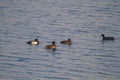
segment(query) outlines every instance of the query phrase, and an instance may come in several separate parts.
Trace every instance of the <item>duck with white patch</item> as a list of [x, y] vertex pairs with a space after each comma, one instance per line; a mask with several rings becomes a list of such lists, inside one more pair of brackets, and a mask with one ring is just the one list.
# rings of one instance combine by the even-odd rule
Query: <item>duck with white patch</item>
[[33, 45], [38, 45], [39, 43], [38, 39], [35, 39], [31, 41], [28, 41], [25, 43]]

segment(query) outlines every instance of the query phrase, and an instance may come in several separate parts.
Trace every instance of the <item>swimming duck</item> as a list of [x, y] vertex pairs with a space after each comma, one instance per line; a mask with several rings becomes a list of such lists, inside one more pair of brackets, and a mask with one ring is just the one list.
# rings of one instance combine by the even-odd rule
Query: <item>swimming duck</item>
[[34, 39], [34, 40], [26, 42], [27, 44], [38, 45], [39, 43], [38, 39]]
[[52, 45], [46, 45], [46, 47], [44, 48], [48, 49], [52, 49], [54, 52], [56, 49], [56, 42], [54, 41], [52, 41]]
[[105, 35], [103, 34], [100, 35], [103, 37], [103, 41], [106, 40], [114, 40], [116, 38], [112, 37], [105, 37]]
[[67, 40], [62, 41], [59, 43], [64, 44], [71, 45], [72, 42], [70, 38]]

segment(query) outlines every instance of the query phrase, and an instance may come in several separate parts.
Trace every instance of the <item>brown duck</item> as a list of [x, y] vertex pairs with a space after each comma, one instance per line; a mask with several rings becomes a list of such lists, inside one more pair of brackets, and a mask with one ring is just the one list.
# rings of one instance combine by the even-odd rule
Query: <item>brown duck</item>
[[70, 38], [67, 40], [62, 41], [59, 43], [64, 44], [71, 45], [72, 43], [72, 42]]

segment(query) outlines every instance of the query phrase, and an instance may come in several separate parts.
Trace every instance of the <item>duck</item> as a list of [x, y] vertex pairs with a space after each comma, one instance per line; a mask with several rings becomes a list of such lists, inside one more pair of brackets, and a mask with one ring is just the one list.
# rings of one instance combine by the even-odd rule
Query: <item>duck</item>
[[65, 44], [70, 45], [72, 44], [72, 42], [70, 38], [67, 39], [69, 40], [60, 41], [61, 44]]
[[48, 49], [52, 49], [54, 52], [56, 49], [56, 42], [54, 41], [53, 40], [51, 45], [46, 45], [45, 48]]
[[105, 37], [105, 35], [103, 34], [100, 35], [103, 37], [103, 41], [106, 40], [114, 40], [116, 38], [112, 37]]
[[33, 39], [35, 40], [25, 42], [28, 44], [37, 45], [39, 44], [39, 43], [38, 39]]

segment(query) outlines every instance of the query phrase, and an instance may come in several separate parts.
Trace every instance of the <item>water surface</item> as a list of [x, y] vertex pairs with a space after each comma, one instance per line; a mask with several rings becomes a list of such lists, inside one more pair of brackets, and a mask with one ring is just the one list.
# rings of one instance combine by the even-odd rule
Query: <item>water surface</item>
[[[120, 80], [120, 0], [0, 0], [0, 80]], [[57, 51], [46, 50], [44, 45], [50, 44], [54, 39], [57, 44]], [[100, 35], [104, 33], [107, 36], [113, 36], [116, 38], [115, 41], [107, 41], [103, 42]], [[37, 46], [31, 45], [27, 45], [26, 42], [27, 41], [35, 39], [38, 38], [41, 44]], [[66, 38], [71, 38], [73, 42], [71, 46], [65, 45], [58, 43], [62, 40], [68, 39]]]

